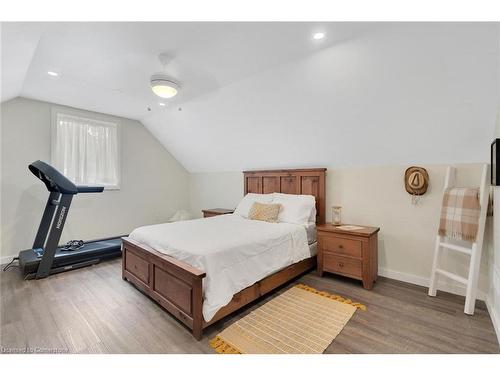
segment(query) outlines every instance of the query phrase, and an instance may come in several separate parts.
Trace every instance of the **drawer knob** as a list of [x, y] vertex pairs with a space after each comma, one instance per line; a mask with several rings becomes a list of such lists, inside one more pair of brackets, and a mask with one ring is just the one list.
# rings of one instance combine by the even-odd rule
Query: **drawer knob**
[[341, 268], [345, 265], [344, 264], [339, 262], [340, 263], [338, 263], [340, 268]]
[[338, 245], [339, 249], [343, 249], [343, 245], [339, 245], [339, 247]]

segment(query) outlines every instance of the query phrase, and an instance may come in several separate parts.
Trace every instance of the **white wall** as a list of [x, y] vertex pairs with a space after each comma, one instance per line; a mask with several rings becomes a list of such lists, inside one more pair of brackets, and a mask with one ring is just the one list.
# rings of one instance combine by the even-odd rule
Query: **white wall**
[[[122, 170], [121, 189], [116, 191], [106, 191], [100, 194], [79, 194], [73, 200], [61, 241], [72, 239], [89, 239], [124, 234], [138, 226], [166, 221], [177, 209], [189, 207], [189, 175], [185, 170], [155, 138], [138, 121], [110, 117], [120, 122], [122, 131]], [[31, 247], [44, 207], [48, 194], [44, 185], [29, 172], [27, 167], [31, 162], [39, 159], [50, 163], [51, 121], [51, 112], [52, 104], [23, 98], [17, 98], [1, 104], [1, 159], [2, 163], [1, 178], [1, 257], [2, 263], [9, 257], [16, 255], [19, 250]]]
[[[492, 186], [493, 206], [494, 215], [493, 220], [493, 234], [492, 247], [490, 259], [490, 290], [487, 302], [489, 312], [497, 333], [497, 337], [500, 344], [500, 186]], [[500, 99], [497, 105], [497, 115], [495, 131], [493, 138], [500, 138]], [[500, 64], [497, 71], [497, 83], [500, 88]], [[500, 27], [498, 33], [500, 36]], [[500, 39], [498, 44], [500, 47]]]
[[195, 217], [202, 217], [201, 209], [212, 208], [235, 208], [238, 203], [242, 198], [244, 191], [243, 177], [242, 172], [223, 172], [219, 173], [194, 173], [190, 174], [190, 207], [192, 212]]
[[[446, 165], [421, 165], [428, 170], [430, 177], [430, 188], [417, 205], [412, 205], [410, 195], [405, 191], [403, 179], [406, 166], [369, 167], [361, 168], [336, 168], [330, 165], [328, 169], [326, 182], [327, 200], [327, 220], [331, 220], [331, 205], [341, 205], [343, 222], [381, 227], [379, 238], [379, 274], [421, 285], [428, 285], [440, 212]], [[226, 172], [224, 173], [203, 173], [191, 174], [191, 209], [195, 215], [201, 216], [201, 209], [218, 207], [227, 208], [234, 208], [243, 196], [243, 177], [241, 172]], [[482, 164], [458, 164], [458, 184], [464, 186], [477, 186], [480, 180]], [[459, 254], [453, 254], [443, 256], [443, 264], [446, 269], [466, 275], [468, 270], [468, 261]], [[489, 289], [488, 243], [482, 261], [480, 281], [481, 298], [484, 299]], [[464, 289], [442, 279], [441, 288], [463, 295]], [[491, 229], [486, 236], [487, 243], [491, 235]]]
[[[500, 343], [500, 186], [495, 186], [493, 189], [494, 213], [493, 224], [494, 230], [492, 255], [490, 259], [491, 279], [490, 293], [488, 297], [488, 308], [497, 333], [497, 336]], [[496, 126], [495, 137], [500, 139], [500, 104], [498, 110], [498, 114]], [[499, 85], [500, 83], [500, 76], [499, 78]]]
[[[496, 215], [494, 218], [494, 236], [493, 240], [494, 248], [491, 258], [491, 287], [489, 295], [488, 308], [497, 333], [497, 337], [500, 343], [500, 217], [499, 219], [500, 211], [500, 187], [494, 187], [494, 206], [494, 214]], [[497, 135], [500, 139], [500, 130]]]

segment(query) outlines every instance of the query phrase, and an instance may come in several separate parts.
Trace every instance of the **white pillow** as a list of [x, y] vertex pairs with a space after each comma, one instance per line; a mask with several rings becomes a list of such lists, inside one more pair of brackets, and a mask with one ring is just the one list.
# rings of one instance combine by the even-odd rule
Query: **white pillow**
[[234, 212], [234, 213], [243, 217], [248, 218], [250, 210], [254, 202], [257, 202], [267, 204], [271, 203], [273, 199], [273, 194], [263, 194], [247, 193], [243, 199], [239, 203]]
[[315, 202], [315, 197], [311, 195], [297, 195], [291, 194], [273, 193], [273, 203], [278, 203], [282, 205], [278, 218], [279, 222], [284, 222], [298, 224], [306, 224], [311, 221], [315, 222], [315, 217], [313, 220], [309, 219], [314, 215], [315, 216]]

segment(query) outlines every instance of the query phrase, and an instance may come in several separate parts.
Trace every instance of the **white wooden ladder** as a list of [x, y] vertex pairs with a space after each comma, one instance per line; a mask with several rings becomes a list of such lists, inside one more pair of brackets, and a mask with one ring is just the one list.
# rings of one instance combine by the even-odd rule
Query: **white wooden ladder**
[[[429, 289], [428, 296], [436, 296], [438, 276], [444, 276], [465, 285], [466, 287], [466, 295], [464, 311], [466, 314], [473, 315], [474, 313], [481, 259], [482, 250], [489, 197], [488, 165], [483, 165], [480, 187], [480, 213], [478, 230], [475, 242], [471, 243], [471, 247], [451, 243], [449, 239], [443, 236], [438, 235], [436, 239], [435, 250]], [[438, 264], [440, 251], [442, 249], [456, 251], [470, 256], [469, 272], [467, 278], [463, 277], [440, 268]], [[456, 187], [456, 168], [449, 166], [447, 172], [445, 181], [444, 190], [449, 188]]]

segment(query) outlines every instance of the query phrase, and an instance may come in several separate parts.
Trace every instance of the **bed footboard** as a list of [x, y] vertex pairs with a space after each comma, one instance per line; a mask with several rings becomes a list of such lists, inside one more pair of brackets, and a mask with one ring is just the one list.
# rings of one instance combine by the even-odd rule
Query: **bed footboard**
[[291, 265], [265, 278], [234, 295], [230, 303], [219, 310], [209, 323], [204, 321], [202, 313], [203, 300], [202, 287], [203, 278], [206, 276], [205, 272], [157, 251], [127, 237], [122, 240], [122, 278], [131, 283], [160, 304], [164, 308], [177, 318], [191, 330], [193, 335], [197, 340], [201, 339], [203, 329], [251, 302], [300, 275], [316, 267], [316, 256], [312, 257]]
[[203, 301], [202, 292], [202, 281], [206, 274], [202, 271], [137, 242], [129, 238], [123, 238], [122, 245], [123, 256], [122, 261], [122, 278], [130, 282], [153, 299], [193, 331], [194, 338], [201, 340], [203, 327], [202, 306]]

